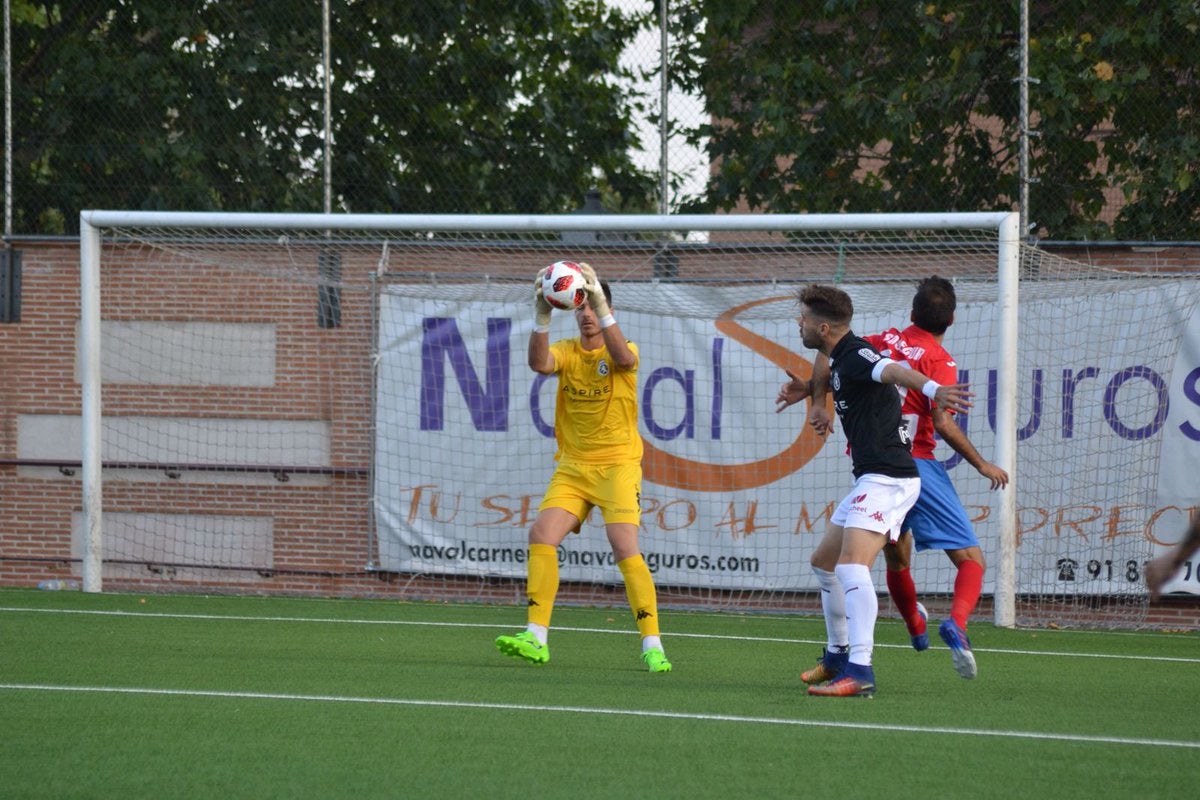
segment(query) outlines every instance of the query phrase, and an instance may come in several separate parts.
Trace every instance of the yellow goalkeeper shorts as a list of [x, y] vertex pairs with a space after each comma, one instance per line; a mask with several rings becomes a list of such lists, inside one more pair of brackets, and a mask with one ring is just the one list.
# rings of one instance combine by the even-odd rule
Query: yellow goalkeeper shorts
[[559, 463], [544, 494], [539, 510], [552, 507], [567, 510], [583, 522], [593, 507], [600, 507], [605, 523], [623, 523], [640, 524], [640, 489], [642, 469], [640, 464], [594, 465]]

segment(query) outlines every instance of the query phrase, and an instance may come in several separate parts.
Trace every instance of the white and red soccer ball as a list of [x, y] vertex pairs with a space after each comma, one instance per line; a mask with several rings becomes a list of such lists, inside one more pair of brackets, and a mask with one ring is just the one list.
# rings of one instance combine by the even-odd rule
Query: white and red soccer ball
[[545, 299], [552, 307], [562, 310], [573, 310], [582, 306], [587, 300], [585, 285], [585, 278], [578, 263], [568, 261], [558, 261], [548, 267], [543, 277], [543, 294]]

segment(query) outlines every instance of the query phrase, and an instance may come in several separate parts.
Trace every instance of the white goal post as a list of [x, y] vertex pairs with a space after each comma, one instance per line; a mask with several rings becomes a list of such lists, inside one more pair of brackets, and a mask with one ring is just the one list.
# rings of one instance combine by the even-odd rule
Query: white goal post
[[[1008, 489], [995, 493], [939, 443], [990, 558], [986, 589], [997, 625], [1056, 622], [1067, 605], [1095, 618], [1114, 595], [1122, 606], [1145, 607], [1144, 589], [1119, 577], [1152, 546], [1097, 534], [1086, 547], [1060, 533], [1089, 537], [1093, 526], [1141, 525], [1156, 513], [1161, 394], [1130, 389], [1168, 381], [1192, 305], [1187, 282], [1076, 264], [1021, 244], [1016, 213], [789, 215], [357, 215], [86, 211], [81, 214], [81, 313], [78, 337], [82, 503], [76, 540], [85, 592], [105, 585], [384, 595], [431, 580], [471, 598], [512, 596], [523, 575], [524, 535], [552, 462], [553, 390], [523, 371], [532, 278], [538, 267], [563, 258], [589, 261], [612, 285], [623, 332], [640, 346], [643, 438], [647, 441], [642, 541], [668, 607], [788, 608], [787, 596], [812, 590], [807, 561], [827, 514], [853, 482], [839, 431], [822, 445], [805, 438], [803, 409], [775, 414], [774, 397], [786, 369], [812, 366], [795, 329], [795, 291], [807, 283], [838, 283], [855, 302], [854, 330], [863, 335], [906, 325], [914, 284], [934, 272], [955, 282], [960, 312], [945, 341], [977, 395], [968, 433], [985, 456], [1013, 476]], [[1098, 302], [1139, 320], [1149, 298], [1171, 309], [1164, 332], [1141, 328], [1161, 351], [1124, 370], [1120, 355], [1075, 369], [1050, 357], [1100, 333], [1058, 334]], [[603, 556], [603, 535], [592, 520], [560, 552], [565, 584], [620, 583]], [[946, 557], [924, 553], [914, 560], [919, 592], [947, 596], [953, 583]], [[1082, 454], [1089, 478], [1065, 479], [1060, 473], [1085, 433], [1103, 442]], [[1038, 434], [1041, 406], [1061, 405], [1065, 433]], [[1075, 411], [1094, 394], [1117, 438]], [[1108, 509], [1145, 508], [1140, 521], [1114, 523]], [[556, 313], [552, 339], [574, 335], [571, 315]], [[1052, 499], [1073, 494], [1095, 514]], [[1071, 582], [1049, 565], [1078, 564]]]

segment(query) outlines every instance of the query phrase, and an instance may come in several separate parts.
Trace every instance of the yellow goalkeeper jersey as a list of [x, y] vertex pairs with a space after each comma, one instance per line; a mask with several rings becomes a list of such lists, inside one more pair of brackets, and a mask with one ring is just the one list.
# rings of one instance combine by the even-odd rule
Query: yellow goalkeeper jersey
[[[580, 338], [558, 340], [551, 345], [558, 382], [555, 413], [555, 432], [558, 449], [554, 459], [559, 461], [592, 464], [640, 463], [644, 444], [638, 431], [637, 404], [637, 363], [631, 370], [617, 371], [605, 346], [588, 352], [581, 348]], [[637, 346], [631, 342], [627, 345], [641, 364]]]

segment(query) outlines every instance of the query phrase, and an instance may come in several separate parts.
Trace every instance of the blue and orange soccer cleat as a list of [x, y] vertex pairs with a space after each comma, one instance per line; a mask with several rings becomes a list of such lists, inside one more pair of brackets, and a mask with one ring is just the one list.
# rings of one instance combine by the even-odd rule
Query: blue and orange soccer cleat
[[844, 650], [836, 650], [831, 652], [828, 648], [825, 648], [819, 661], [813, 668], [802, 673], [800, 677], [803, 682], [810, 685], [824, 683], [833, 680], [838, 677], [848, 662], [848, 652]]
[[872, 697], [875, 692], [875, 681], [872, 667], [847, 663], [839, 678], [825, 684], [809, 686], [807, 692], [810, 696], [827, 697]]
[[939, 627], [939, 634], [941, 638], [951, 650], [954, 666], [959, 675], [965, 679], [974, 679], [977, 675], [977, 666], [969, 639], [964, 631], [951, 619], [946, 619]]

